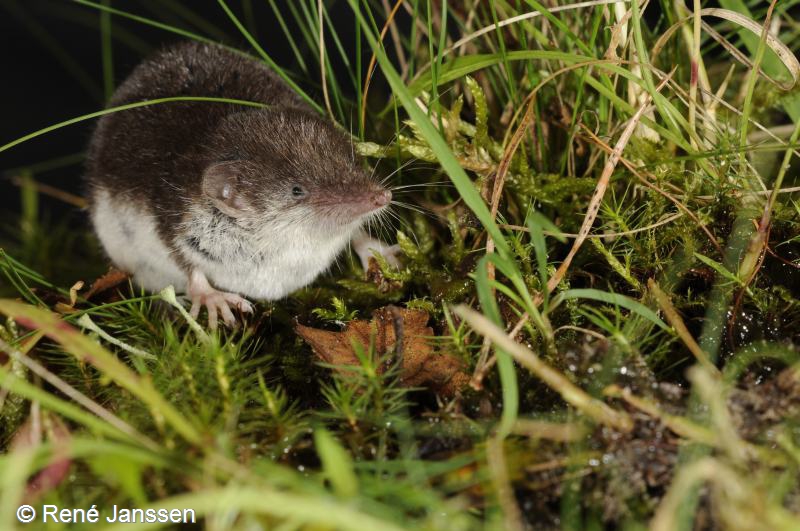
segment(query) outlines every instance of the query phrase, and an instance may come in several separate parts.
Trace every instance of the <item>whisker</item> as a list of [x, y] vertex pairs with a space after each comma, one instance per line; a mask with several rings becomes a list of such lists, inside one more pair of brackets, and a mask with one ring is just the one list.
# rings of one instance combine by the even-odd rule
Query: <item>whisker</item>
[[400, 226], [409, 227], [408, 223], [392, 209], [391, 208], [384, 210], [383, 216], [383, 220], [385, 224], [390, 232], [392, 236], [396, 236], [397, 231]]
[[413, 205], [409, 203], [393, 200], [392, 199], [391, 204], [404, 208], [416, 211], [416, 212], [425, 213], [425, 212], [430, 213], [434, 212], [430, 209], [426, 208], [419, 205]]
[[440, 186], [433, 186], [429, 187], [418, 187], [397, 189], [393, 189], [390, 191], [394, 194], [407, 194], [422, 193], [430, 191], [435, 191], [441, 189], [449, 189], [452, 187]]
[[448, 181], [435, 181], [437, 182], [425, 183], [421, 183], [404, 185], [396, 186], [391, 188], [392, 191], [412, 188], [439, 187], [437, 186], [446, 187], [453, 187], [452, 182]]
[[[390, 145], [396, 142], [399, 134], [410, 127], [404, 123], [403, 126], [398, 130], [394, 134], [390, 140], [387, 145]], [[380, 158], [377, 163], [373, 167], [373, 169], [369, 179], [373, 179], [378, 166], [380, 162]], [[380, 185], [384, 185], [384, 181], [381, 181]]]
[[378, 237], [381, 241], [386, 242], [389, 240], [389, 232], [386, 228], [386, 224], [381, 215], [377, 215], [375, 219], [376, 232], [378, 233]]
[[411, 233], [414, 232], [411, 224], [397, 213], [392, 210], [387, 209], [386, 214], [386, 219], [387, 225], [391, 226], [395, 233], [397, 232], [397, 227], [391, 223], [396, 220], [396, 223], [406, 229]]
[[376, 164], [374, 164], [371, 172], [369, 178], [371, 182], [374, 179], [378, 166], [377, 162]]
[[438, 166], [420, 161], [416, 159], [410, 159], [388, 175], [382, 182], [382, 184], [386, 184], [389, 180], [396, 176], [400, 170], [406, 169], [413, 170], [435, 170]]
[[355, 155], [355, 143], [353, 137], [353, 122], [352, 111], [351, 109], [350, 124], [350, 133], [351, 157], [352, 161], [354, 164], [356, 160]]
[[410, 159], [402, 164], [383, 179], [381, 180], [380, 185], [384, 185], [395, 175], [413, 163], [416, 159]]
[[427, 212], [418, 210], [408, 209], [413, 211], [417, 214], [424, 216], [434, 221], [440, 221], [440, 218], [434, 214]]
[[402, 196], [408, 197], [416, 194], [420, 194], [426, 191], [426, 189], [413, 189], [411, 190], [405, 190], [393, 191], [393, 196], [398, 198]]
[[392, 210], [387, 210], [388, 214], [398, 221], [398, 223], [408, 230], [406, 231], [414, 241], [419, 248], [420, 244], [413, 226], [410, 222]]

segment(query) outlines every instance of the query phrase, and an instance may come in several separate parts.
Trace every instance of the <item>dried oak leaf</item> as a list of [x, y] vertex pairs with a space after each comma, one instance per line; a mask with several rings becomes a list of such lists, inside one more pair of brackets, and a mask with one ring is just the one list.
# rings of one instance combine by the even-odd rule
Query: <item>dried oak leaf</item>
[[[375, 354], [380, 355], [399, 351], [402, 358], [400, 378], [402, 385], [409, 387], [429, 387], [445, 396], [452, 397], [469, 383], [469, 377], [464, 371], [464, 362], [451, 354], [436, 351], [430, 341], [434, 331], [427, 325], [429, 314], [422, 310], [411, 310], [388, 306], [375, 311], [371, 320], [353, 320], [340, 332], [317, 329], [297, 324], [295, 328], [296, 333], [307, 342], [322, 361], [332, 365], [360, 365], [352, 344], [360, 344], [364, 352], [368, 352], [372, 337], [374, 338]], [[398, 335], [402, 345], [396, 349]]]
[[119, 285], [127, 280], [131, 276], [125, 272], [112, 267], [109, 271], [95, 280], [88, 291], [84, 294], [84, 298], [89, 299], [95, 295], [101, 293]]

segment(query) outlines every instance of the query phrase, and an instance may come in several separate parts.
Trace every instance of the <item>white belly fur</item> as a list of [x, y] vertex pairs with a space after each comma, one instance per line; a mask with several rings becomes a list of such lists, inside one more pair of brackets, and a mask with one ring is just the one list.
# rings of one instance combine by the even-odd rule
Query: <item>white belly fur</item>
[[257, 241], [248, 240], [241, 234], [233, 241], [228, 234], [215, 234], [204, 229], [204, 213], [193, 212], [193, 226], [186, 231], [200, 240], [204, 248], [211, 251], [220, 260], [212, 260], [183, 243], [178, 243], [184, 255], [204, 273], [212, 285], [218, 289], [235, 292], [250, 298], [264, 300], [277, 300], [313, 282], [315, 278], [328, 269], [338, 255], [346, 246], [356, 226], [344, 228], [333, 236], [309, 230], [300, 222], [284, 223], [259, 237]]
[[243, 262], [224, 265], [200, 259], [203, 263], [199, 269], [205, 273], [211, 284], [219, 289], [238, 293], [250, 298], [265, 300], [274, 300], [282, 298], [294, 291], [308, 285], [331, 265], [337, 255], [347, 243], [348, 239], [344, 237], [344, 241], [327, 243], [324, 247], [315, 247], [313, 254], [304, 252], [310, 246], [291, 244], [293, 248], [277, 255], [274, 259], [256, 266]]
[[94, 204], [91, 214], [92, 222], [102, 244], [113, 263], [119, 268], [133, 275], [133, 280], [148, 291], [156, 292], [172, 284], [178, 292], [186, 291], [187, 276], [178, 266], [158, 234], [152, 214], [141, 207], [129, 202], [116, 200], [105, 190], [96, 190], [94, 197]]
[[[261, 300], [277, 300], [311, 283], [316, 277], [327, 269], [347, 244], [358, 226], [353, 225], [335, 236], [308, 233], [291, 226], [284, 226], [271, 237], [267, 259], [249, 260], [239, 252], [221, 252], [228, 246], [221, 241], [210, 242], [224, 259], [219, 262], [208, 259], [188, 246], [179, 242], [180, 249], [197, 270], [205, 274], [213, 287]], [[186, 292], [188, 276], [180, 269], [156, 231], [156, 225], [152, 213], [128, 202], [116, 201], [105, 190], [95, 192], [92, 220], [96, 231], [111, 260], [121, 269], [132, 274], [135, 282], [149, 291], [156, 292], [172, 284], [178, 292]]]

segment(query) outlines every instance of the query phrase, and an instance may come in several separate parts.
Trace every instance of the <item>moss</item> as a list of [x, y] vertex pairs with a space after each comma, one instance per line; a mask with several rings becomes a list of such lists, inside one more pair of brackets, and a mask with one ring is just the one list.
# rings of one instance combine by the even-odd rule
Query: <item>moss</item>
[[[654, 142], [635, 129], [599, 203], [592, 200], [609, 158], [606, 147], [616, 145], [639, 103], [627, 103], [637, 90], [618, 69], [639, 77], [631, 50], [639, 36], [649, 51], [672, 22], [674, 4], [666, 1], [664, 18], [630, 18], [626, 49], [612, 45], [621, 30], [603, 9], [567, 10], [502, 26], [435, 60], [424, 34], [442, 35], [444, 48], [475, 30], [520, 14], [511, 3], [490, 2], [473, 9], [452, 3], [418, 4], [416, 28], [417, 41], [401, 34], [404, 61], [389, 48], [389, 63], [410, 68], [404, 75], [421, 105], [470, 180], [459, 183], [479, 192], [487, 208], [511, 139], [532, 101], [532, 117], [509, 164], [496, 218], [502, 240], [495, 241], [493, 276], [484, 268], [490, 217], [470, 211], [440, 164], [443, 154], [399, 105], [374, 81], [358, 152], [390, 179], [414, 210], [395, 209], [400, 227], [378, 227], [402, 248], [402, 267], [395, 269], [377, 255], [365, 272], [349, 257], [313, 284], [283, 300], [264, 304], [237, 329], [220, 331], [207, 342], [195, 335], [182, 317], [125, 284], [69, 307], [69, 289], [77, 279], [92, 280], [105, 266], [96, 241], [82, 227], [50, 218], [39, 206], [37, 170], [25, 174], [18, 213], [6, 212], [0, 261], [3, 294], [61, 312], [60, 321], [75, 324], [73, 308], [86, 313], [111, 336], [156, 356], [154, 360], [136, 358], [99, 339], [145, 387], [122, 386], [112, 372], [77, 358], [72, 345], [26, 333], [27, 320], [4, 322], [0, 338], [20, 349], [100, 409], [83, 416], [52, 404], [79, 404], [60, 388], [0, 354], [0, 470], [4, 479], [0, 494], [20, 498], [29, 480], [64, 452], [70, 452], [69, 478], [51, 486], [46, 498], [80, 507], [96, 503], [128, 505], [202, 495], [226, 500], [224, 527], [233, 529], [336, 526], [364, 529], [380, 524], [419, 529], [461, 529], [533, 527], [643, 527], [664, 507], [671, 527], [731, 527], [752, 521], [768, 529], [796, 525], [800, 487], [796, 471], [800, 393], [795, 367], [800, 336], [800, 209], [793, 194], [780, 193], [770, 213], [771, 225], [752, 280], [740, 278], [741, 260], [754, 225], [763, 216], [764, 196], [748, 193], [772, 182], [777, 166], [754, 145], [739, 147], [739, 116], [719, 105], [713, 124], [706, 109], [697, 109], [695, 130], [689, 135], [688, 82], [691, 77], [686, 32], [670, 33], [657, 65], [679, 65], [661, 94], [680, 117], [675, 126], [658, 108], [652, 115], [661, 128]], [[390, 304], [427, 312], [436, 350], [456, 355], [469, 382], [452, 401], [426, 388], [405, 388], [399, 371], [402, 349], [377, 355], [370, 347], [359, 350], [358, 364], [345, 369], [323, 365], [294, 331], [295, 323], [332, 330]], [[48, 444], [31, 464], [11, 440], [39, 418], [61, 417], [75, 445], [59, 442], [53, 429], [41, 433]], [[788, 97], [760, 80], [753, 98], [754, 118], [768, 128], [780, 123]], [[325, 86], [340, 124], [361, 113], [341, 91], [347, 76], [335, 76]], [[196, 429], [200, 442], [186, 440], [140, 389], [161, 397]], [[703, 57], [716, 89], [734, 61], [723, 47], [709, 47]], [[294, 6], [283, 15], [305, 21], [295, 45], [319, 42], [312, 10]], [[716, 355], [718, 371], [735, 382], [696, 369], [697, 350]], [[510, 337], [522, 350], [513, 361], [484, 338]], [[737, 108], [745, 79], [737, 69], [724, 96]], [[458, 306], [471, 306], [498, 323], [499, 331], [468, 319]], [[348, 39], [335, 39], [336, 23], [324, 27], [329, 60]], [[664, 503], [680, 487], [689, 520]], [[703, 488], [682, 483], [697, 464], [705, 466]], [[629, 419], [628, 430], [606, 422], [598, 409]], [[589, 212], [591, 237], [570, 254]], [[361, 10], [381, 28], [384, 15], [365, 3]], [[271, 500], [278, 495], [291, 497], [280, 509], [302, 508], [286, 517]], [[653, 278], [667, 296], [671, 312], [647, 285]], [[26, 394], [6, 386], [12, 375], [34, 390]], [[783, 186], [797, 186], [797, 168], [789, 169]], [[255, 492], [258, 504], [240, 506], [245, 492]], [[299, 57], [318, 58], [316, 46]], [[332, 436], [320, 446], [320, 428]], [[750, 18], [763, 20], [761, 6]]]

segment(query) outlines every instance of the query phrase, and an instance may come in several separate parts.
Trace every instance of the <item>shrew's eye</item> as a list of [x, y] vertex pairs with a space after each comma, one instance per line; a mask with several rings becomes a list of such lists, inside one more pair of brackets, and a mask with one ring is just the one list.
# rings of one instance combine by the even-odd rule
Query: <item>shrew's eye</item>
[[302, 197], [306, 195], [306, 192], [302, 187], [298, 186], [294, 186], [292, 189], [292, 195], [297, 198], [298, 198]]

